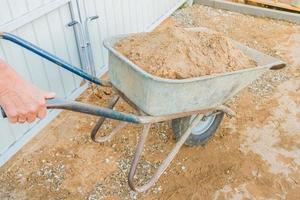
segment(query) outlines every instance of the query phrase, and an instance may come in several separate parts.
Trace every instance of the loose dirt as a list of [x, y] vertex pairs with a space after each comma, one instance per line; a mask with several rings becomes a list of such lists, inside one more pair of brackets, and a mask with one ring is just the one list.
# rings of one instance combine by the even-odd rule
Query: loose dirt
[[174, 79], [181, 79], [234, 71], [245, 68], [255, 67], [256, 62], [252, 60], [240, 50], [234, 46], [230, 39], [224, 36], [220, 33], [196, 32], [188, 31], [179, 27], [170, 27], [168, 28], [147, 33], [140, 33], [121, 40], [114, 46], [117, 50], [127, 57], [138, 66], [151, 74], [165, 78]]
[[[237, 116], [233, 118], [225, 118], [214, 137], [206, 145], [193, 148], [189, 147], [183, 147], [171, 165], [163, 175], [154, 188], [143, 194], [138, 194], [129, 190], [127, 183], [127, 176], [139, 134], [141, 130], [141, 126], [131, 124], [124, 129], [109, 142], [102, 145], [93, 143], [89, 137], [89, 133], [98, 118], [71, 112], [63, 112], [38, 135], [31, 141], [6, 164], [0, 170], [0, 199], [87, 199], [91, 200], [102, 199], [166, 199], [191, 199], [195, 200], [210, 199], [220, 200], [225, 199], [279, 199], [298, 200], [300, 196], [300, 101], [299, 97], [300, 87], [300, 59], [299, 55], [300, 33], [300, 26], [286, 22], [248, 16], [201, 6], [194, 6], [177, 12], [158, 29], [162, 29], [172, 26], [191, 27], [204, 26], [223, 33], [234, 39], [266, 53], [282, 59], [288, 63], [287, 69], [277, 71], [270, 71], [228, 103], [237, 112]], [[169, 122], [153, 125], [143, 153], [143, 157], [138, 170], [137, 182], [145, 183], [160, 162], [175, 144]], [[77, 100], [103, 106], [107, 104], [109, 98], [113, 95], [113, 91], [104, 88], [94, 91], [91, 87]], [[99, 134], [107, 134], [118, 122], [110, 120], [105, 123], [104, 128]], [[117, 110], [132, 112], [131, 108], [122, 101], [117, 104]]]

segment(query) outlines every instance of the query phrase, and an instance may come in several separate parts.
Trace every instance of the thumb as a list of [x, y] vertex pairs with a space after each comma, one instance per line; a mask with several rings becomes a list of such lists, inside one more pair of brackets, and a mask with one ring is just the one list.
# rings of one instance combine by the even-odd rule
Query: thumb
[[43, 92], [43, 97], [46, 99], [51, 99], [55, 97], [57, 95], [53, 92]]

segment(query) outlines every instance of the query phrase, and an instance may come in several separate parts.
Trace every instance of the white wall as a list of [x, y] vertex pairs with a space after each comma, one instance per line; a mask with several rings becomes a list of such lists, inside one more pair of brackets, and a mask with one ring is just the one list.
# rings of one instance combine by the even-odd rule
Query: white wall
[[[99, 19], [89, 24], [89, 32], [92, 44], [93, 52], [93, 56], [98, 74], [107, 68], [107, 51], [103, 48], [102, 43], [103, 39], [113, 35], [133, 32], [148, 31], [152, 29], [181, 5], [186, 0], [73, 0], [0, 0], [0, 31], [11, 32], [65, 59], [75, 65], [81, 67], [81, 62], [78, 48], [73, 28], [65, 26], [73, 19], [78, 20], [83, 20], [90, 16], [99, 15]], [[81, 79], [62, 69], [11, 43], [2, 40], [0, 43], [0, 57], [4, 59], [20, 73], [23, 77], [32, 82], [42, 89], [55, 91], [59, 97], [74, 98], [80, 94], [84, 88], [79, 87]], [[52, 112], [47, 119], [33, 124], [15, 125], [11, 125], [4, 119], [0, 119], [0, 165], [2, 164], [52, 119], [56, 116], [58, 112]]]
[[[7, 31], [20, 36], [29, 41], [40, 46], [53, 53], [71, 62], [75, 65], [80, 66], [80, 62], [76, 43], [73, 28], [66, 27], [66, 24], [72, 21], [68, 1], [57, 3], [55, 7], [48, 1], [42, 1], [32, 0], [28, 1], [20, 0], [0, 0], [0, 31]], [[1, 40], [0, 45], [0, 57], [7, 61], [20, 74], [25, 78], [44, 90], [55, 91], [59, 97], [68, 97], [72, 92], [78, 88], [81, 80], [73, 75], [58, 67], [9, 42]], [[21, 138], [27, 132], [37, 125], [38, 122], [33, 124], [13, 125], [9, 124], [6, 120], [0, 118], [0, 155], [4, 153], [12, 144]], [[39, 15], [34, 15], [35, 11], [40, 11]], [[53, 0], [52, 2], [59, 2]]]

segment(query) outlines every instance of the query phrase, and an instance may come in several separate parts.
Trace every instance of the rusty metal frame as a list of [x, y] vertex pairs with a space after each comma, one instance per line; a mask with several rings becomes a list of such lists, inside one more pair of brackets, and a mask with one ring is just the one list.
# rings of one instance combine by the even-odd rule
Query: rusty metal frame
[[[128, 183], [131, 189], [138, 192], [144, 192], [156, 184], [156, 183], [175, 157], [191, 133], [193, 128], [202, 120], [206, 117], [210, 115], [215, 114], [218, 112], [224, 112], [230, 116], [234, 116], [235, 114], [228, 106], [223, 105], [212, 109], [202, 110], [184, 113], [185, 114], [180, 113], [175, 115], [152, 117], [154, 116], [140, 116], [140, 118], [144, 119], [144, 126], [138, 142], [133, 160], [130, 169], [128, 176]], [[146, 184], [139, 186], [135, 185], [134, 180], [136, 173], [137, 167], [141, 158], [141, 156], [150, 128], [153, 123], [159, 122], [166, 121], [184, 116], [192, 115], [195, 114], [197, 115], [193, 120], [191, 124], [166, 157]], [[99, 143], [103, 143], [111, 140], [113, 136], [117, 134], [120, 130], [128, 125], [128, 122], [122, 122], [111, 131], [108, 135], [100, 137], [96, 137], [97, 133], [103, 124], [106, 118], [101, 116], [96, 124], [91, 133], [91, 139], [95, 142]], [[120, 98], [121, 98], [136, 110], [139, 114], [144, 115], [143, 111], [139, 110], [136, 106], [116, 89], [115, 89], [118, 94], [112, 97], [109, 102], [107, 106], [109, 109], [113, 109], [117, 103]]]

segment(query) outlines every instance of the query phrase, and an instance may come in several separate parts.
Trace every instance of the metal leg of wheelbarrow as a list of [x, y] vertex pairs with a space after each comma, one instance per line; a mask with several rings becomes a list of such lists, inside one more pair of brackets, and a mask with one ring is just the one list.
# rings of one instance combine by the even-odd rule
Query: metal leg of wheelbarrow
[[198, 124], [203, 117], [203, 114], [198, 114], [194, 119], [191, 124], [190, 126], [175, 145], [173, 149], [171, 151], [166, 158], [158, 168], [157, 170], [150, 180], [145, 184], [141, 186], [136, 186], [134, 183], [134, 177], [136, 173], [138, 163], [139, 163], [145, 142], [152, 124], [146, 124], [144, 127], [137, 146], [135, 155], [131, 166], [130, 171], [128, 178], [128, 182], [131, 189], [138, 192], [143, 192], [147, 190], [155, 184], [174, 158], [178, 152], [181, 147], [185, 142], [191, 133], [193, 128]]
[[[110, 141], [115, 134], [117, 133], [129, 123], [126, 122], [122, 122], [110, 132], [111, 133], [107, 135], [102, 137], [96, 137], [97, 134], [99, 130], [103, 124], [106, 119], [105, 117], [100, 117], [98, 120], [91, 133], [91, 138], [94, 142], [99, 143], [103, 143], [107, 141]], [[118, 95], [116, 95], [112, 97], [109, 102], [107, 108], [111, 109], [115, 108], [114, 107], [117, 103], [120, 98]]]

